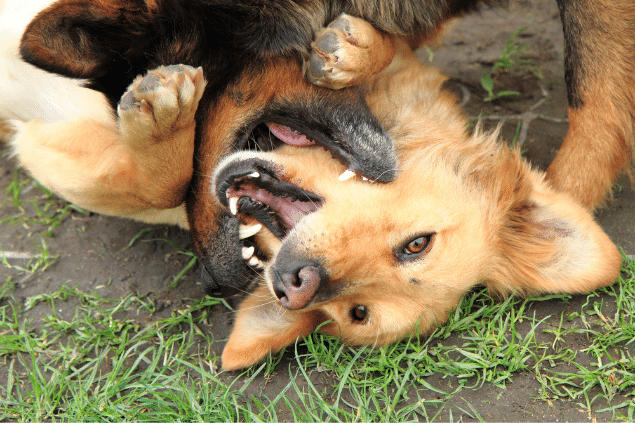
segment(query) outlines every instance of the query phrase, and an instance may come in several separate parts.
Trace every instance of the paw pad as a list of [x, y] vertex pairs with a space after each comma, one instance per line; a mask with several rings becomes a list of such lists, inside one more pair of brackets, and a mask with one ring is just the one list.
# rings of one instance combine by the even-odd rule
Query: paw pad
[[333, 32], [328, 32], [322, 36], [316, 41], [315, 46], [318, 50], [322, 52], [327, 54], [331, 54], [335, 52], [339, 47], [339, 42], [337, 34]]
[[150, 71], [143, 77], [138, 77], [131, 85], [121, 99], [118, 108], [120, 123], [124, 128], [154, 136], [182, 127], [192, 124], [199, 101], [202, 96], [206, 83], [203, 77], [202, 69], [184, 65], [168, 65]]

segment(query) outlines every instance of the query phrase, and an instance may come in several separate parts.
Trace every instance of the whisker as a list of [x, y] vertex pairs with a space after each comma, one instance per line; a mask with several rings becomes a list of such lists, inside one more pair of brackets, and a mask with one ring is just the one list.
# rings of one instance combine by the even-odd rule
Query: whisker
[[234, 310], [222, 313], [223, 315], [234, 314], [232, 313], [237, 313], [240, 311], [244, 311], [251, 310], [266, 306], [277, 303], [277, 300], [271, 300], [271, 301], [253, 306], [253, 307], [246, 308], [239, 310]]

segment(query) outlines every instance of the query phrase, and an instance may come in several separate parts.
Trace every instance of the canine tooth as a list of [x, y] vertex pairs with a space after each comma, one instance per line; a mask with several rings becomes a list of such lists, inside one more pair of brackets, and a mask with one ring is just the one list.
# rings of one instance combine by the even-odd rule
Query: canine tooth
[[260, 177], [260, 173], [256, 171], [257, 172], [254, 172], [246, 176], [253, 178], [258, 178]]
[[245, 260], [251, 259], [255, 251], [254, 245], [249, 247], [243, 247], [241, 251], [242, 257]]
[[259, 232], [262, 228], [262, 224], [256, 224], [251, 226], [241, 225], [239, 227], [239, 238], [240, 240], [248, 238], [254, 235]]
[[363, 182], [364, 181], [368, 181], [368, 178], [366, 177], [362, 177]]
[[345, 181], [350, 179], [356, 175], [352, 170], [347, 169], [347, 170], [342, 173], [338, 178], [339, 181]]
[[228, 200], [230, 211], [233, 215], [237, 215], [238, 211], [238, 206], [237, 206], [239, 198], [237, 197], [229, 197]]

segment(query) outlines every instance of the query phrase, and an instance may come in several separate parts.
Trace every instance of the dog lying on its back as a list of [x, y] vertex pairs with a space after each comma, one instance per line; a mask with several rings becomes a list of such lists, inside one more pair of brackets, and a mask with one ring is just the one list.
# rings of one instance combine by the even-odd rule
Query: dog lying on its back
[[[0, 122], [3, 138], [9, 138], [19, 162], [55, 193], [90, 210], [156, 222], [178, 223], [190, 228], [209, 292], [218, 296], [231, 292], [231, 288], [245, 289], [261, 264], [241, 258], [241, 249], [251, 243], [244, 237], [254, 228], [241, 228], [237, 218], [224, 210], [209, 190], [209, 177], [221, 157], [240, 149], [269, 149], [277, 143], [306, 144], [309, 138], [330, 151], [350, 169], [381, 183], [393, 179], [396, 162], [393, 143], [369, 110], [357, 88], [335, 91], [311, 85], [303, 75], [303, 65], [316, 31], [343, 11], [364, 17], [386, 32], [418, 39], [434, 34], [441, 22], [473, 7], [477, 0], [445, 0], [430, 2], [415, 0], [336, 0], [197, 0], [183, 1], [161, 0], [36, 0], [25, 2], [6, 0], [0, 7], [0, 48], [5, 53], [0, 58]], [[166, 117], [184, 105], [187, 110], [182, 116]], [[371, 73], [391, 62], [372, 64]], [[6, 120], [28, 122], [7, 127]], [[192, 109], [197, 110], [195, 122], [187, 117]], [[204, 88], [199, 66], [207, 82]]]
[[[262, 283], [239, 307], [234, 329], [222, 357], [225, 370], [248, 366], [322, 325], [321, 330], [354, 344], [383, 345], [416, 333], [424, 334], [443, 323], [464, 294], [480, 283], [497, 295], [588, 291], [612, 283], [618, 275], [621, 263], [619, 252], [588, 212], [566, 194], [557, 193], [544, 180], [544, 175], [531, 169], [517, 151], [497, 142], [498, 134], [468, 133], [466, 120], [452, 95], [442, 89], [445, 79], [439, 72], [420, 63], [404, 40], [373, 35], [376, 30], [362, 20], [344, 16], [325, 32], [337, 40], [340, 63], [368, 61], [368, 49], [356, 47], [346, 40], [371, 40], [376, 43], [392, 43], [398, 53], [389, 68], [367, 81], [369, 106], [396, 142], [400, 165], [396, 180], [387, 184], [372, 183], [357, 177], [345, 182], [336, 181], [344, 168], [320, 148], [295, 149], [286, 147], [270, 153], [238, 153], [225, 159], [213, 175], [218, 197], [246, 222], [257, 222], [267, 228], [256, 235], [259, 250], [270, 257]], [[339, 67], [317, 49], [326, 66]]]

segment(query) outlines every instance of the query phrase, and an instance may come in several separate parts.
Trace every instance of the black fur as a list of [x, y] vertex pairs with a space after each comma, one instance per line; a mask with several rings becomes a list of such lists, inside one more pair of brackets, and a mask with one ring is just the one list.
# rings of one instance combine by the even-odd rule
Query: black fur
[[565, 70], [565, 83], [567, 87], [567, 93], [568, 105], [573, 109], [581, 108], [584, 104], [583, 97], [581, 91], [581, 83], [584, 78], [584, 67], [582, 63], [580, 52], [580, 41], [584, 26], [580, 21], [580, 16], [590, 13], [586, 8], [575, 1], [567, 0], [557, 0], [563, 25], [563, 29], [565, 36], [565, 58], [564, 62]]
[[[435, 32], [442, 20], [475, 6], [476, 0], [159, 0], [151, 11], [143, 0], [111, 0], [104, 2], [61, 0], [31, 22], [22, 40], [21, 51], [24, 60], [49, 71], [71, 77], [88, 79], [90, 87], [104, 93], [114, 107], [134, 77], [160, 65], [184, 64], [203, 68], [208, 83], [197, 113], [197, 129], [193, 182], [186, 201], [193, 235], [211, 286], [234, 286], [242, 289], [255, 274], [241, 259], [237, 218], [216, 209], [210, 219], [192, 219], [192, 214], [219, 208], [218, 204], [208, 198], [210, 165], [197, 159], [205, 156], [206, 142], [228, 142], [224, 140], [202, 140], [202, 132], [221, 95], [227, 93], [240, 78], [252, 78], [265, 70], [270, 59], [283, 58], [303, 64], [315, 32], [343, 12], [362, 17], [386, 32], [416, 37]], [[251, 126], [269, 120], [298, 128], [321, 143], [348, 166], [379, 181], [390, 181], [394, 176], [397, 165], [392, 142], [366, 105], [361, 94], [353, 89], [334, 91], [324, 89], [314, 96], [316, 87], [309, 98], [275, 98], [271, 103], [256, 110], [247, 126], [235, 133], [227, 152], [242, 143]], [[233, 91], [231, 97], [238, 105], [248, 100], [243, 92]]]

